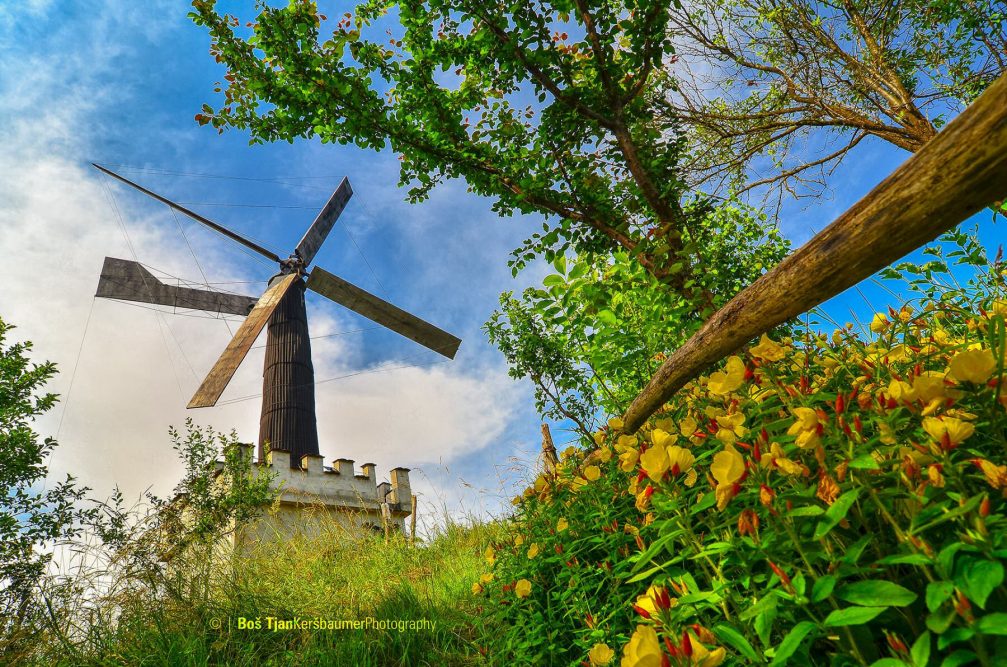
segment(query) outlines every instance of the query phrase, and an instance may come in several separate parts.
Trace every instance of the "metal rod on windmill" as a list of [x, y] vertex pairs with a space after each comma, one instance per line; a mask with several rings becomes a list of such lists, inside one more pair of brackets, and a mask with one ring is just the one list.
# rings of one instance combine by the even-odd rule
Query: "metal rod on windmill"
[[266, 291], [257, 298], [164, 284], [137, 262], [106, 257], [97, 291], [99, 297], [133, 301], [247, 316], [186, 407], [213, 407], [263, 328], [267, 328], [267, 350], [263, 376], [263, 402], [260, 420], [259, 457], [263, 458], [265, 445], [290, 452], [291, 466], [297, 465], [303, 455], [319, 455], [314, 400], [314, 378], [304, 297], [307, 288], [452, 360], [461, 342], [458, 338], [319, 267], [308, 268], [353, 193], [348, 179], [344, 178], [288, 258], [282, 260], [279, 255], [210, 220], [93, 162], [94, 168], [142, 192], [207, 227], [279, 264], [279, 273], [270, 280]]

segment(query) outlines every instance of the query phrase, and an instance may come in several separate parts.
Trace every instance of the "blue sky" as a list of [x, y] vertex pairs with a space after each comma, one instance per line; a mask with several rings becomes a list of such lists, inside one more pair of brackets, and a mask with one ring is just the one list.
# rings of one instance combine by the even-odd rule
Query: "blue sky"
[[[345, 174], [356, 192], [315, 263], [458, 335], [464, 341], [456, 361], [444, 365], [436, 355], [314, 296], [309, 303], [315, 357], [317, 379], [341, 378], [320, 384], [318, 398], [323, 455], [376, 461], [381, 473], [398, 464], [419, 469], [413, 478], [433, 515], [444, 504], [456, 511], [479, 512], [498, 508], [538, 447], [539, 429], [528, 385], [508, 380], [502, 360], [479, 332], [503, 290], [520, 290], [549, 271], [537, 264], [513, 280], [505, 263], [511, 249], [541, 224], [535, 216], [500, 219], [457, 181], [436, 189], [428, 202], [410, 206], [399, 188], [395, 155], [305, 141], [249, 147], [246, 134], [198, 127], [192, 118], [224, 73], [208, 54], [209, 37], [186, 18], [188, 3], [181, 0], [68, 2], [36, 0], [0, 5], [0, 246], [9, 256], [0, 273], [7, 286], [0, 294], [0, 315], [19, 326], [18, 335], [35, 341], [39, 356], [57, 361], [62, 371], [51, 389], [69, 398], [40, 423], [42, 434], [58, 434], [61, 444], [53, 462], [55, 472], [71, 471], [102, 493], [116, 483], [134, 495], [148, 486], [166, 494], [179, 474], [165, 431], [186, 418], [185, 403], [229, 338], [223, 322], [168, 314], [92, 299], [103, 255], [133, 258], [178, 277], [230, 282], [226, 288], [257, 295], [274, 268], [143, 196], [105, 181], [87, 163], [102, 163], [286, 255]], [[796, 245], [827, 224], [905, 159], [903, 151], [865, 141], [835, 175], [831, 199], [787, 206], [781, 229]], [[221, 401], [225, 406], [193, 414], [197, 421], [237, 432], [245, 441], [256, 438], [261, 356], [251, 353]], [[834, 299], [826, 308], [844, 322], [850, 307], [868, 322], [871, 311], [854, 291]], [[863, 289], [875, 307], [887, 304], [885, 292], [868, 285]], [[991, 247], [1003, 230], [986, 223], [983, 234]], [[221, 3], [223, 7], [251, 16], [251, 3]]]

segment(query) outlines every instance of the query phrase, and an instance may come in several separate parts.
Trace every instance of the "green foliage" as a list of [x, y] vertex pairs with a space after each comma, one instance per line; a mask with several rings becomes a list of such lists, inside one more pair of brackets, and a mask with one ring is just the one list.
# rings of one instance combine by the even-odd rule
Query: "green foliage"
[[873, 320], [874, 341], [863, 341], [843, 327], [830, 337], [811, 331], [797, 340], [761, 341], [711, 375], [688, 384], [638, 435], [623, 435], [617, 418], [577, 449], [568, 450], [554, 473], [542, 473], [519, 499], [510, 537], [494, 545], [489, 581], [480, 594], [506, 631], [490, 645], [490, 652], [517, 663], [579, 664], [600, 644], [623, 651], [625, 667], [648, 664], [664, 655], [671, 665], [763, 664], [782, 665], [991, 665], [1007, 653], [1005, 575], [1007, 560], [1007, 396], [1004, 392], [1007, 302], [1003, 266], [996, 263], [962, 287], [953, 284]]
[[41, 488], [47, 473], [45, 462], [57, 444], [53, 438], [47, 438], [41, 442], [32, 428], [33, 420], [51, 409], [57, 400], [53, 393], [41, 393], [44, 385], [57, 372], [53, 363], [32, 363], [27, 356], [32, 347], [30, 342], [7, 344], [7, 337], [13, 326], [0, 320], [0, 603], [0, 651], [14, 651], [19, 644], [30, 640], [33, 624], [43, 611], [35, 594], [37, 583], [51, 559], [49, 548], [54, 541], [68, 539], [78, 534], [81, 520], [87, 517], [75, 506], [87, 490], [75, 485], [71, 476], [47, 489]]
[[691, 198], [678, 172], [682, 148], [677, 120], [662, 117], [660, 109], [676, 84], [660, 70], [673, 51], [667, 28], [668, 2], [602, 2], [488, 3], [481, 0], [367, 1], [334, 18], [324, 17], [310, 0], [292, 0], [283, 8], [260, 7], [259, 15], [242, 30], [239, 18], [218, 12], [214, 0], [193, 0], [192, 20], [210, 30], [213, 54], [228, 69], [218, 109], [206, 104], [195, 120], [222, 130], [228, 127], [248, 129], [254, 142], [311, 137], [378, 150], [387, 146], [400, 155], [402, 184], [412, 184], [411, 198], [423, 200], [434, 185], [448, 178], [464, 178], [472, 192], [493, 198], [499, 214], [538, 212], [550, 220], [541, 234], [535, 234], [514, 254], [515, 271], [540, 254], [550, 261], [570, 250], [579, 255], [623, 250], [681, 293], [688, 292], [685, 282], [700, 266], [681, 237], [685, 233], [701, 234], [710, 205]]
[[687, 247], [706, 269], [692, 279], [688, 286], [711, 296], [709, 307], [701, 309], [693, 300], [669, 290], [626, 253], [616, 253], [610, 257], [581, 255], [569, 261], [561, 255], [552, 263], [556, 273], [546, 276], [541, 289], [527, 289], [518, 301], [507, 292], [501, 298], [502, 310], [495, 312], [485, 327], [490, 341], [503, 352], [514, 378], [528, 377], [535, 383], [537, 408], [547, 419], [571, 419], [586, 435], [599, 405], [608, 413], [621, 413], [648, 381], [667, 354], [685, 342], [712, 312], [786, 256], [789, 244], [754, 211], [737, 203], [710, 211], [696, 236], [686, 235]]

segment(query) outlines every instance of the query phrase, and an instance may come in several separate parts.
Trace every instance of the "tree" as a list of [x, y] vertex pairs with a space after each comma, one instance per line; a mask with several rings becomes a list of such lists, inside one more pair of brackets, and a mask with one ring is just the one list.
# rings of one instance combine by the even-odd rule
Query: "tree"
[[672, 67], [677, 85], [667, 93], [662, 122], [678, 123], [690, 129], [689, 184], [716, 192], [741, 192], [763, 187], [766, 194], [818, 195], [832, 171], [862, 140], [873, 137], [910, 152], [917, 152], [951, 118], [1007, 69], [1007, 4], [999, 0], [697, 0], [669, 8], [669, 34], [675, 39], [677, 64]]
[[493, 198], [498, 213], [537, 212], [547, 217], [547, 225], [515, 252], [514, 271], [540, 253], [550, 261], [570, 249], [582, 255], [622, 250], [675, 291], [709, 305], [713, 295], [698, 293], [690, 283], [699, 265], [698, 248], [685, 239], [702, 225], [713, 204], [686, 191], [678, 168], [683, 148], [677, 120], [657, 112], [675, 85], [658, 71], [672, 53], [667, 3], [656, 0], [554, 0], [537, 4], [476, 0], [369, 0], [334, 20], [320, 14], [314, 1], [292, 0], [283, 8], [260, 7], [258, 16], [242, 28], [239, 18], [217, 12], [215, 0], [193, 0], [193, 21], [210, 29], [213, 56], [227, 67], [221, 106], [204, 105], [196, 121], [216, 127], [248, 129], [254, 142], [312, 137], [379, 150], [387, 146], [400, 155], [402, 184], [411, 184], [410, 197], [420, 201], [438, 181], [463, 177], [473, 192]]
[[[508, 292], [501, 297], [501, 307], [485, 325], [490, 341], [503, 352], [514, 378], [528, 377], [535, 385], [537, 408], [547, 418], [572, 421], [580, 432], [590, 435], [598, 406], [608, 414], [621, 414], [648, 381], [667, 354], [686, 341], [705, 321], [707, 314], [695, 308], [689, 300], [666, 289], [627, 254], [619, 252], [608, 258], [596, 256], [560, 257], [553, 262], [556, 273], [545, 277], [542, 288], [529, 288], [517, 300]], [[693, 240], [700, 249], [704, 272], [696, 277], [701, 290], [715, 295], [712, 307], [719, 307], [787, 254], [789, 244], [774, 230], [768, 230], [765, 218], [749, 207], [724, 205], [708, 216], [702, 227], [708, 234]]]
[[56, 394], [41, 393], [43, 386], [57, 373], [53, 363], [32, 363], [27, 356], [32, 347], [30, 342], [7, 344], [7, 336], [13, 327], [0, 319], [0, 601], [0, 646], [18, 641], [19, 632], [31, 627], [37, 608], [36, 587], [51, 559], [51, 547], [55, 541], [78, 535], [84, 514], [76, 505], [87, 490], [75, 485], [71, 476], [47, 489], [39, 489], [47, 473], [46, 460], [57, 445], [54, 439], [46, 438], [41, 442], [32, 428], [33, 420], [50, 410], [56, 402]]

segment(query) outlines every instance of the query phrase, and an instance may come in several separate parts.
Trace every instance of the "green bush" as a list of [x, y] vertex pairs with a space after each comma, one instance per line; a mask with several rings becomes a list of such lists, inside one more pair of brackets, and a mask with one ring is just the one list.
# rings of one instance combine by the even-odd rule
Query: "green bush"
[[617, 418], [581, 448], [568, 450], [554, 471], [543, 473], [517, 502], [510, 537], [487, 551], [488, 569], [475, 588], [506, 632], [487, 638], [490, 653], [515, 664], [609, 664], [621, 651], [623, 667], [718, 664], [936, 666], [1005, 664], [1007, 660], [1007, 590], [1003, 585], [1007, 546], [1007, 406], [1004, 277], [998, 267], [962, 289], [926, 290], [916, 303], [874, 317], [870, 342], [859, 339], [848, 325], [829, 336], [810, 332], [797, 341], [764, 339], [714, 372], [689, 384], [636, 435], [625, 435]]

